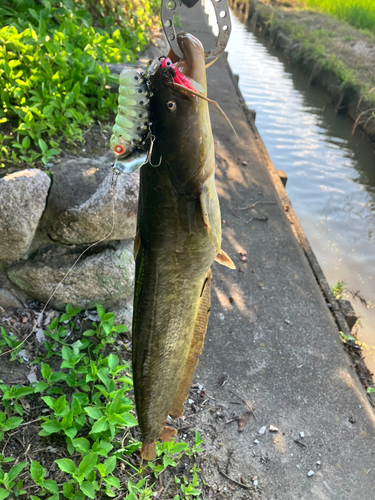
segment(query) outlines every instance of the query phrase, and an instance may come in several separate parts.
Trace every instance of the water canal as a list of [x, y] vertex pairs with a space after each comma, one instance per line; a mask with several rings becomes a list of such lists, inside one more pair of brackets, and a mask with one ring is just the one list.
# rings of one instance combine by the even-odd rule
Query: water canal
[[[287, 171], [288, 179], [286, 189], [299, 219], [330, 285], [334, 285], [339, 281], [346, 281], [346, 290], [344, 298], [350, 299], [360, 319], [357, 335], [363, 346], [367, 365], [375, 374], [375, 146], [361, 131], [356, 131], [351, 138], [353, 123], [350, 118], [336, 113], [327, 94], [315, 86], [310, 86], [308, 77], [289, 63], [283, 54], [273, 49], [269, 40], [252, 32], [250, 27], [242, 23], [232, 12], [232, 33], [227, 47], [229, 63], [234, 73], [240, 76], [239, 85], [243, 96], [249, 108], [256, 110], [256, 124], [258, 129], [276, 169]], [[214, 17], [207, 2], [207, 10], [213, 23]]]

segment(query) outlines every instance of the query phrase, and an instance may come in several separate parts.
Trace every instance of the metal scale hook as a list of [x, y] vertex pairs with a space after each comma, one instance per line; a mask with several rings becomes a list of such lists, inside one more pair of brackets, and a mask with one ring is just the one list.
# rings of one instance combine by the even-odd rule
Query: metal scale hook
[[[170, 46], [174, 53], [180, 58], [184, 57], [177, 41], [177, 36], [173, 22], [173, 18], [181, 9], [185, 8], [189, 9], [195, 6], [200, 0], [163, 0], [161, 8], [161, 19], [164, 31]], [[224, 52], [230, 36], [231, 30], [231, 22], [227, 0], [211, 0], [214, 7], [219, 30], [219, 32], [215, 48], [210, 51], [205, 51], [205, 58], [217, 58]]]

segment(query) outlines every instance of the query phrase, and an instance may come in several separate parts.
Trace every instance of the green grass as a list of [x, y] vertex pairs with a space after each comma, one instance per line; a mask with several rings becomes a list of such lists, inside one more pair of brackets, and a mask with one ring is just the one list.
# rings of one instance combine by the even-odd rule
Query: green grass
[[[102, 306], [97, 305], [98, 320], [80, 335], [76, 320], [80, 310], [68, 305], [64, 314], [55, 317], [44, 331], [44, 346], [34, 353], [37, 357], [32, 362], [38, 369], [39, 382], [29, 386], [7, 385], [0, 380], [0, 493], [0, 500], [17, 497], [34, 500], [75, 500], [117, 498], [125, 500], [152, 500], [160, 488], [159, 479], [162, 474], [170, 476], [169, 483], [165, 485], [165, 493], [168, 488], [174, 491], [174, 500], [190, 500], [201, 495], [201, 480], [195, 458], [201, 451], [204, 440], [197, 431], [189, 444], [183, 441], [179, 442], [157, 443], [157, 458], [152, 462], [139, 461], [135, 454], [141, 447], [134, 410], [131, 369], [129, 364], [130, 354], [117, 340], [117, 336], [127, 331], [127, 326], [114, 324], [115, 314], [106, 312]], [[17, 432], [22, 436], [23, 426], [30, 423], [39, 426], [38, 438], [32, 439], [26, 453], [20, 456], [13, 448], [11, 439]], [[10, 335], [2, 328], [0, 332], [0, 344], [5, 351], [18, 348], [15, 337]], [[39, 447], [58, 447], [58, 455], [42, 455], [42, 465], [35, 460]], [[184, 463], [183, 476], [176, 477], [175, 471], [183, 457]], [[37, 420], [25, 409], [36, 406], [39, 416]], [[192, 467], [187, 474], [186, 464]], [[18, 355], [12, 361], [17, 363]]]
[[306, 6], [311, 7], [324, 13], [329, 13], [342, 20], [346, 21], [357, 28], [369, 30], [375, 32], [375, 7], [374, 0], [303, 0], [303, 2]]

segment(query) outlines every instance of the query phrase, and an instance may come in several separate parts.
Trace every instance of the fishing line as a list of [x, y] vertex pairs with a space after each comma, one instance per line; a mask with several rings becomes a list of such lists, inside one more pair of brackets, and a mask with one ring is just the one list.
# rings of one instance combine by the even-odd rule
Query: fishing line
[[106, 236], [99, 240], [93, 243], [82, 252], [78, 257], [70, 268], [63, 277], [56, 287], [39, 314], [38, 319], [35, 323], [31, 331], [26, 338], [22, 340], [20, 344], [16, 347], [12, 349], [0, 354], [0, 358], [1, 357], [14, 351], [24, 344], [27, 339], [35, 332], [36, 328], [39, 324], [47, 307], [56, 293], [59, 288], [71, 273], [81, 258], [87, 251], [109, 238], [112, 233], [114, 229], [115, 223], [115, 189], [117, 185], [118, 175], [119, 177], [120, 173], [112, 169], [111, 188], [109, 193], [112, 198], [112, 224], [111, 228], [109, 232]]

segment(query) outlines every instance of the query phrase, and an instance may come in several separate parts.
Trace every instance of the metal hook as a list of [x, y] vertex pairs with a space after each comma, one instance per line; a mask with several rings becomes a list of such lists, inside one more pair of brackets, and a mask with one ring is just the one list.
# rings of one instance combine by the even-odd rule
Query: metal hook
[[[173, 19], [177, 12], [183, 7], [190, 9], [196, 5], [199, 0], [162, 0], [161, 13], [161, 20], [166, 37], [171, 48], [178, 58], [184, 58], [183, 53], [180, 48], [177, 41], [177, 35], [173, 23]], [[205, 59], [218, 57], [224, 52], [231, 33], [231, 22], [227, 0], [211, 0], [214, 7], [219, 30], [219, 34], [217, 39], [215, 48], [210, 51], [205, 51]]]
[[151, 166], [156, 168], [156, 167], [160, 166], [160, 165], [162, 161], [162, 156], [160, 156], [160, 159], [158, 164], [156, 165], [153, 164], [151, 160], [154, 143], [156, 138], [155, 137], [151, 132], [150, 135], [150, 139], [151, 143], [149, 151], [147, 155], [147, 158], [148, 162], [150, 165]]

